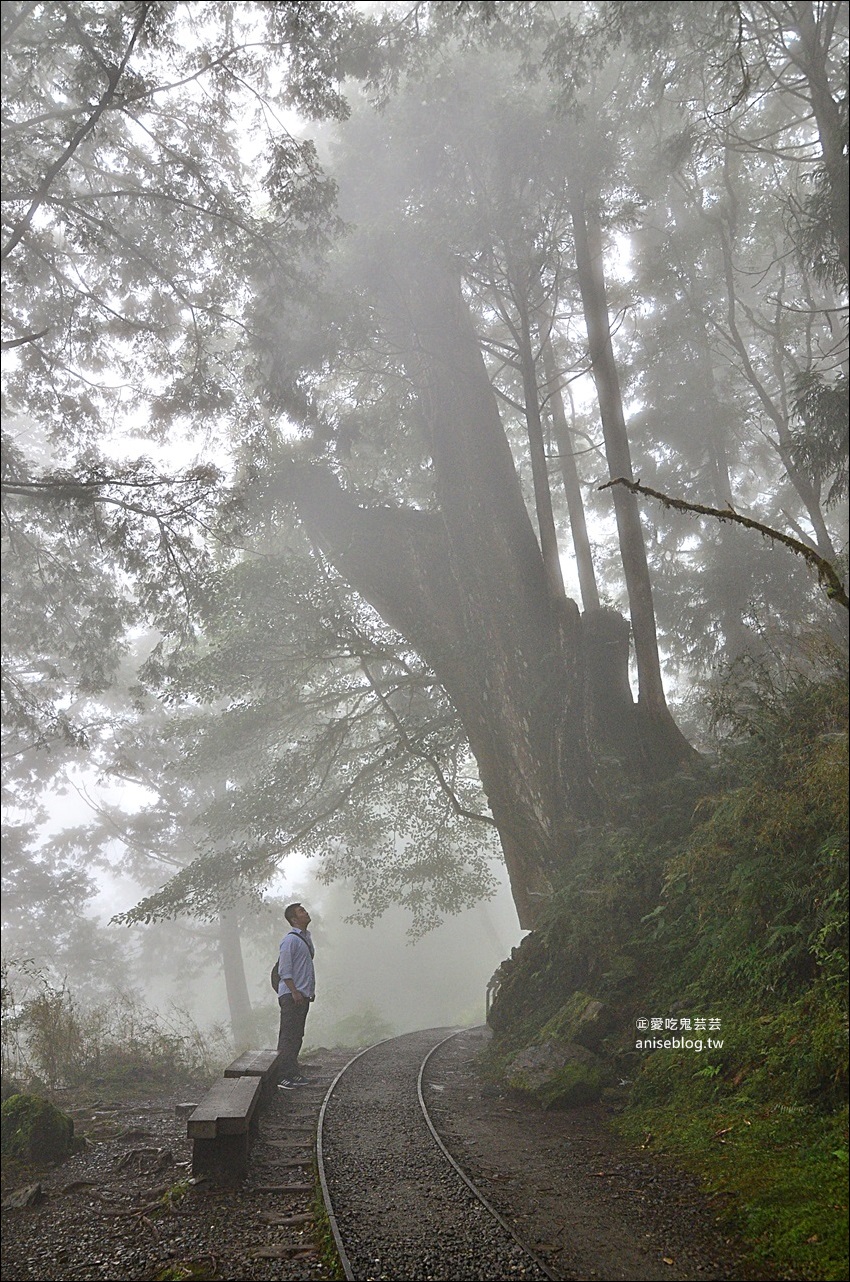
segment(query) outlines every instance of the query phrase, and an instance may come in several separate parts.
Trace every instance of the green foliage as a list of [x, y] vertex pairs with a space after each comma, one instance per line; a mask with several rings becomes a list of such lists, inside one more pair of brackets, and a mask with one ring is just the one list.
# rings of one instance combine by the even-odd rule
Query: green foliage
[[846, 376], [828, 382], [813, 369], [797, 377], [795, 385], [795, 412], [801, 424], [794, 433], [795, 457], [818, 484], [830, 483], [826, 501], [832, 505], [848, 494], [848, 446], [850, 442], [850, 414], [848, 410], [848, 389]]
[[[164, 727], [161, 715], [151, 718], [150, 763], [140, 753], [137, 721], [118, 755], [124, 776], [144, 761], [145, 772], [157, 774], [165, 736], [170, 766], [159, 804], [146, 809], [137, 822], [148, 844], [155, 829], [159, 849], [192, 832], [195, 858], [120, 921], [145, 922], [183, 912], [209, 917], [240, 888], [255, 896], [291, 852], [315, 858], [321, 880], [345, 879], [354, 892], [359, 921], [371, 921], [394, 902], [410, 909], [413, 934], [432, 927], [444, 913], [472, 903], [491, 889], [494, 836], [458, 718], [432, 673], [415, 652], [343, 583], [299, 537], [273, 557], [250, 560], [224, 570], [214, 578], [204, 612], [205, 634], [195, 647], [156, 647], [145, 666], [144, 677], [174, 709], [202, 705], [200, 712], [176, 711]], [[210, 781], [228, 779], [216, 792]], [[476, 825], [463, 820], [480, 814]]]
[[5, 1100], [2, 1106], [2, 1152], [5, 1157], [32, 1163], [41, 1163], [60, 1160], [76, 1151], [73, 1120], [46, 1100], [29, 1094], [16, 1094]]
[[632, 1106], [619, 1116], [617, 1125], [629, 1139], [675, 1159], [704, 1178], [709, 1189], [724, 1196], [724, 1219], [729, 1229], [745, 1235], [757, 1258], [789, 1275], [825, 1282], [838, 1282], [847, 1276], [847, 1108], [824, 1117], [787, 1104], [717, 1102], [700, 1090], [692, 1070], [683, 1064], [677, 1079], [669, 1075], [663, 1100]]
[[[847, 974], [847, 687], [843, 676], [815, 681], [794, 677], [784, 689], [771, 680], [766, 668], [743, 663], [746, 678], [727, 683], [725, 708], [715, 707], [739, 732], [725, 752], [734, 785], [703, 800], [698, 827], [679, 858], [670, 861], [663, 896], [667, 930], [687, 936], [690, 960], [683, 966], [695, 983], [759, 1000], [816, 980], [828, 985], [841, 982]], [[737, 691], [734, 708], [728, 700]]]
[[713, 784], [715, 769], [703, 763], [686, 776], [673, 778], [638, 795], [623, 796], [619, 806], [620, 823], [605, 827], [589, 826], [583, 833], [576, 859], [560, 872], [553, 896], [545, 910], [540, 928], [527, 938], [500, 970], [501, 983], [490, 1022], [511, 1045], [525, 1045], [548, 1020], [573, 1019], [577, 991], [586, 1003], [590, 994], [621, 1008], [646, 980], [647, 967], [652, 965], [646, 937], [657, 934], [655, 923], [665, 910], [660, 898], [669, 861], [681, 850], [682, 838], [689, 830], [697, 802]]
[[[708, 1177], [713, 1187], [731, 1194], [730, 1211], [765, 1258], [818, 1280], [845, 1276], [842, 1209], [846, 1207], [847, 981], [847, 680], [827, 664], [803, 673], [749, 662], [735, 665], [713, 700], [714, 723], [724, 731], [718, 763], [646, 797], [624, 801], [633, 822], [586, 838], [580, 867], [559, 887], [544, 927], [515, 951], [494, 1006], [496, 1038], [493, 1068], [504, 1073], [510, 1050], [532, 1042], [570, 1040], [590, 994], [606, 1003], [616, 1018], [601, 1044], [606, 1069], [634, 1081], [622, 1125], [631, 1138], [651, 1141]], [[700, 1048], [636, 1050], [636, 1017], [677, 1013], [719, 1018], [720, 1030], [686, 1033]], [[535, 1015], [531, 1019], [521, 994], [528, 990]]]

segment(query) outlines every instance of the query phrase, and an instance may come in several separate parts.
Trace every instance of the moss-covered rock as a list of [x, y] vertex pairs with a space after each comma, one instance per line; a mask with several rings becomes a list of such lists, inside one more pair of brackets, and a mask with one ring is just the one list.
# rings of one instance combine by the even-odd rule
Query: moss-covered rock
[[565, 1108], [594, 1101], [599, 1098], [604, 1081], [602, 1066], [595, 1055], [577, 1043], [548, 1043], [530, 1046], [511, 1057], [505, 1067], [505, 1081], [510, 1088], [528, 1094], [544, 1108]]
[[576, 1043], [593, 1052], [599, 1051], [605, 1038], [617, 1026], [618, 1018], [610, 1006], [583, 991], [576, 991], [542, 1027], [536, 1040], [542, 1043], [549, 1041], [558, 1041]]
[[22, 1091], [23, 1087], [21, 1081], [10, 1074], [6, 1074], [0, 1083], [0, 1102], [4, 1102], [8, 1099]]
[[538, 1100], [544, 1109], [565, 1109], [596, 1102], [600, 1098], [605, 1080], [601, 1067], [594, 1064], [568, 1063], [561, 1069], [554, 1073], [546, 1086], [536, 1093]]
[[37, 1096], [20, 1093], [12, 1096], [2, 1104], [2, 1153], [4, 1157], [37, 1163], [61, 1160], [78, 1150], [79, 1142], [75, 1140], [73, 1120], [46, 1100]]

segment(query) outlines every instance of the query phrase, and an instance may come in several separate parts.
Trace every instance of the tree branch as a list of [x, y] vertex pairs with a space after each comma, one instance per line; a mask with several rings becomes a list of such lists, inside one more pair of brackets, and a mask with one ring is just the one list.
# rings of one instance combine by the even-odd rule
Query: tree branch
[[667, 508], [716, 518], [720, 521], [730, 521], [756, 531], [766, 537], [781, 543], [800, 556], [816, 570], [820, 582], [826, 586], [827, 597], [850, 610], [850, 600], [837, 573], [831, 563], [804, 543], [753, 519], [739, 515], [732, 508], [718, 509], [691, 503], [664, 494], [640, 483], [622, 478], [616, 478], [598, 487], [600, 491], [618, 485], [624, 486], [633, 493], [646, 495], [658, 500]]
[[47, 327], [38, 332], [26, 334], [16, 339], [3, 341], [1, 346], [3, 351], [14, 349], [36, 341], [43, 337], [50, 331]]
[[413, 741], [385, 695], [373, 677], [365, 660], [361, 657], [361, 668], [377, 698], [398, 732], [401, 743], [411, 754], [423, 760], [432, 768], [441, 789], [446, 796], [454, 812], [457, 816], [480, 822], [495, 828], [496, 824], [492, 817], [471, 811], [463, 806], [447, 779], [435, 755], [427, 751], [424, 746], [420, 747]]
[[125, 52], [119, 65], [109, 72], [107, 86], [93, 110], [72, 137], [61, 154], [48, 168], [26, 212], [15, 226], [6, 244], [0, 253], [0, 261], [5, 260], [25, 235], [38, 209], [44, 201], [55, 178], [72, 157], [86, 136], [91, 133], [103, 113], [114, 97], [119, 83], [147, 17], [148, 7], [145, 3], [141, 8]]

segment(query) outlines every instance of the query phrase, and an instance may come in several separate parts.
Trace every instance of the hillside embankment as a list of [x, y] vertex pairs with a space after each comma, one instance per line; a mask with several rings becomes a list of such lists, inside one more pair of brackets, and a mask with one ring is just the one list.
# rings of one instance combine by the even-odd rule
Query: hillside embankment
[[616, 1116], [616, 1126], [634, 1143], [687, 1164], [724, 1202], [728, 1216], [760, 1257], [809, 1280], [847, 1277], [847, 686], [842, 677], [790, 681], [782, 690], [766, 682], [723, 710], [730, 731], [720, 756], [660, 786], [625, 799], [609, 827], [586, 833], [577, 863], [562, 877], [543, 920], [499, 970], [500, 985], [488, 1019], [496, 1035], [487, 1057], [491, 1076], [550, 1110], [603, 1100]]

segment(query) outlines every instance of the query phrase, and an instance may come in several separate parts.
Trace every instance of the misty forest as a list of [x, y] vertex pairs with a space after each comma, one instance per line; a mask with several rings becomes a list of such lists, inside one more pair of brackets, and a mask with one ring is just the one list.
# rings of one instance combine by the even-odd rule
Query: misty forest
[[[735, 1194], [739, 1231], [794, 1278], [846, 1277], [847, 678], [848, 6], [831, 0], [513, 3], [10, 0], [3, 4], [3, 1091], [58, 1098], [96, 1078], [101, 1091], [219, 1072], [232, 1053], [273, 1045], [279, 1016], [267, 982], [292, 898], [310, 905], [319, 952], [313, 1044], [359, 1046], [411, 1029], [485, 1022], [493, 1028], [487, 1071], [506, 1082], [522, 1048], [572, 1042], [589, 1001], [604, 1013], [591, 1067], [569, 1066], [526, 1094], [555, 1109], [629, 1085], [616, 1123], [633, 1142], [651, 1131], [673, 1155]], [[635, 1048], [636, 1017], [712, 1016], [725, 1038], [712, 1056]]]

